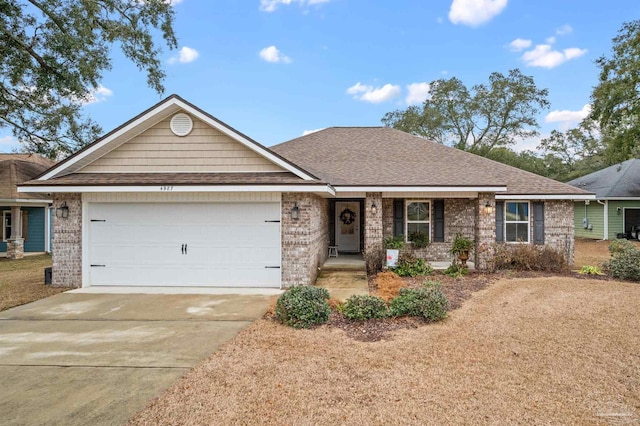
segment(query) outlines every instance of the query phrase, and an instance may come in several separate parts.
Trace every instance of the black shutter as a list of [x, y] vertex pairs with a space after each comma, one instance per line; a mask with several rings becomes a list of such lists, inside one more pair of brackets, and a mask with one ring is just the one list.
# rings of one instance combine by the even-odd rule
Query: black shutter
[[534, 227], [533, 234], [533, 240], [534, 244], [542, 245], [545, 241], [544, 236], [544, 202], [534, 202], [533, 205]]
[[404, 199], [394, 199], [394, 207], [393, 236], [399, 236], [404, 234]]
[[496, 210], [495, 214], [496, 222], [496, 242], [504, 242], [504, 201], [496, 201]]
[[434, 206], [433, 210], [434, 220], [434, 231], [433, 242], [444, 242], [444, 200], [434, 200], [433, 204]]

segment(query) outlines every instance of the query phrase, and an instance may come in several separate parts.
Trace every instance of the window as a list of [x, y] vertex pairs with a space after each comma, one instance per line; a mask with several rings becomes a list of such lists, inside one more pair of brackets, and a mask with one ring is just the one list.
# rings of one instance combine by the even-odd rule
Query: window
[[529, 229], [530, 225], [529, 216], [529, 202], [505, 202], [505, 241], [510, 242], [529, 242]]
[[[2, 218], [2, 241], [5, 242], [11, 237], [12, 227], [12, 220], [11, 210], [6, 210], [8, 211], [3, 211]], [[28, 217], [28, 211], [21, 211], [22, 231], [22, 237], [25, 243], [27, 239]]]
[[406, 201], [406, 224], [405, 233], [407, 242], [410, 242], [412, 235], [419, 232], [425, 234], [430, 240], [430, 202], [419, 200]]
[[3, 211], [3, 242], [5, 242], [10, 238], [11, 234], [11, 211]]

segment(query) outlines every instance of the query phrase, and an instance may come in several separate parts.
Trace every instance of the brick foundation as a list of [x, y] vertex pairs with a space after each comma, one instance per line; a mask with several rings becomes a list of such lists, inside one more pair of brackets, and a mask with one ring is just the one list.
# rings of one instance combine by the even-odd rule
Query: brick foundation
[[14, 259], [12, 260], [21, 259], [24, 257], [24, 238], [17, 238], [15, 239], [11, 239], [7, 240], [7, 249], [6, 253], [7, 259]]
[[81, 194], [73, 193], [62, 193], [60, 194], [54, 194], [53, 201], [54, 210], [65, 202], [69, 210], [69, 214], [67, 218], [58, 218], [55, 214], [53, 218], [52, 265], [52, 283], [54, 286], [71, 287], [82, 287], [82, 209]]
[[[312, 194], [300, 193], [282, 193], [281, 229], [282, 235], [282, 287], [290, 287], [300, 285], [310, 285], [314, 283], [320, 267], [326, 261], [328, 254], [329, 228], [328, 220], [329, 216], [328, 201]], [[299, 208], [299, 219], [291, 219], [291, 210], [296, 203]]]

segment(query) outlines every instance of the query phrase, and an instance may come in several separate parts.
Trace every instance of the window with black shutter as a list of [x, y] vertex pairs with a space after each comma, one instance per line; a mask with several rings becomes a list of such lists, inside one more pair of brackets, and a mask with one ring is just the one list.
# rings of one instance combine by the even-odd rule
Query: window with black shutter
[[534, 223], [533, 238], [534, 244], [542, 245], [545, 241], [544, 236], [544, 202], [534, 202], [533, 207]]
[[394, 217], [393, 224], [393, 236], [399, 236], [404, 234], [404, 199], [395, 199], [394, 202], [393, 219]]
[[504, 201], [496, 201], [496, 210], [495, 214], [496, 226], [496, 242], [504, 242]]
[[434, 229], [433, 242], [444, 242], [444, 200], [433, 200], [433, 225]]

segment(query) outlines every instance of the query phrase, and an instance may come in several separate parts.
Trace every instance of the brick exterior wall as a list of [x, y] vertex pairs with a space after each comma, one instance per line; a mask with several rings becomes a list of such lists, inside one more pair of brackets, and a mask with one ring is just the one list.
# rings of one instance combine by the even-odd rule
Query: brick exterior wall
[[[383, 215], [384, 207], [381, 193], [366, 193], [364, 208], [365, 225], [364, 240], [364, 256], [369, 273], [374, 273], [382, 268], [384, 257], [384, 247], [383, 242], [384, 234]], [[372, 208], [374, 203], [377, 207], [374, 213]]]
[[53, 194], [53, 205], [54, 209], [58, 207], [64, 202], [66, 202], [69, 212], [68, 218], [59, 218], [55, 215], [53, 216], [52, 267], [52, 283], [54, 286], [71, 287], [82, 287], [82, 209], [81, 194], [73, 193]]
[[545, 201], [544, 205], [545, 225], [544, 223], [545, 244], [564, 254], [567, 261], [570, 265], [573, 265], [574, 259], [574, 203], [571, 201]]
[[[328, 201], [312, 194], [300, 193], [283, 193], [281, 207], [282, 257], [281, 261], [282, 287], [290, 287], [300, 285], [312, 285], [317, 277], [319, 267], [323, 265], [328, 255], [329, 229], [329, 216]], [[291, 218], [291, 210], [296, 203], [299, 208], [299, 216], [297, 220]]]
[[[479, 193], [476, 203], [476, 228], [475, 237], [476, 245], [474, 261], [476, 268], [482, 270], [487, 269], [491, 260], [494, 255], [494, 250], [496, 238], [496, 230], [495, 193]], [[487, 212], [485, 207], [487, 204], [492, 207], [491, 212]]]
[[[445, 229], [445, 242], [433, 242], [433, 223], [431, 223], [431, 232], [430, 239], [432, 242], [426, 247], [419, 249], [413, 249], [410, 243], [406, 245], [400, 252], [411, 253], [430, 262], [443, 261], [451, 261], [451, 256], [449, 252], [454, 238], [457, 232], [471, 239], [475, 238], [476, 228], [476, 210], [477, 200], [461, 199], [444, 199], [445, 213], [444, 217]], [[387, 238], [393, 236], [393, 207], [394, 199], [386, 198], [382, 202], [383, 207], [382, 212], [383, 216], [382, 220], [383, 226], [383, 238]]]

